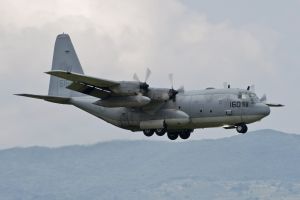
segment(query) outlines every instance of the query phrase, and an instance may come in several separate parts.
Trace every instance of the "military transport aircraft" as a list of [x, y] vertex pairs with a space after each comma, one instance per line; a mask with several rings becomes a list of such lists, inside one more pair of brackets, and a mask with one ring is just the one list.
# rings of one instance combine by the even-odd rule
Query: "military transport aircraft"
[[[134, 81], [115, 81], [84, 75], [81, 65], [77, 56], [70, 38], [68, 34], [59, 34], [56, 39], [52, 66], [52, 70], [46, 73], [51, 75], [48, 95], [18, 94], [16, 95], [40, 99], [55, 103], [73, 105], [109, 123], [121, 128], [133, 131], [142, 131], [144, 135], [149, 137], [155, 134], [162, 137], [166, 132], [169, 140], [174, 140], [178, 138], [187, 139], [196, 128], [223, 127], [227, 129], [231, 129], [235, 128], [239, 133], [246, 133], [248, 129], [246, 125], [260, 120], [270, 114], [270, 107], [279, 107], [284, 105], [267, 103], [265, 94], [260, 100], [251, 87], [244, 89], [231, 88], [227, 83], [224, 88], [220, 89], [208, 88], [196, 91], [185, 91], [183, 87], [179, 89], [169, 88], [151, 88], [147, 82], [151, 72], [148, 68], [146, 74], [145, 81], [141, 81], [135, 73], [134, 76]], [[171, 73], [169, 77], [172, 84], [173, 77]]]

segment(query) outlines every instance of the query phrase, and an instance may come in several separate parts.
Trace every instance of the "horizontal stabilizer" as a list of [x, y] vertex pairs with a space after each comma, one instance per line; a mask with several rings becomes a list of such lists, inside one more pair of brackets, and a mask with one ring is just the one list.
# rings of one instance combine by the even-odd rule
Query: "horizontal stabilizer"
[[18, 96], [22, 96], [32, 98], [40, 99], [51, 102], [55, 103], [64, 104], [69, 104], [69, 102], [70, 98], [62, 97], [51, 96], [43, 95], [26, 94], [25, 94], [14, 94]]
[[115, 81], [108, 80], [92, 77], [81, 74], [75, 73], [60, 70], [57, 70], [53, 71], [45, 72], [45, 73], [61, 78], [71, 81], [85, 84], [101, 88], [109, 87], [117, 85], [119, 85], [119, 83]]

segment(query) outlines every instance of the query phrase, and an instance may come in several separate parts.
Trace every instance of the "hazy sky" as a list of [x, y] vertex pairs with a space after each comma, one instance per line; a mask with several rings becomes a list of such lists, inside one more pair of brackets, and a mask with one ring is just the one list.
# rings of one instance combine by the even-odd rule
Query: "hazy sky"
[[[259, 96], [266, 93], [269, 101], [288, 105], [283, 108], [273, 109], [269, 117], [255, 124], [249, 125], [250, 130], [270, 128], [287, 132], [300, 133], [298, 125], [300, 108], [299, 104], [300, 96], [298, 87], [300, 74], [299, 64], [300, 46], [300, 0], [283, 1], [233, 0], [222, 1], [170, 0], [113, 0], [109, 1], [99, 0], [51, 0], [0, 0], [0, 59], [1, 91], [0, 119], [2, 128], [0, 132], [0, 148], [16, 146], [42, 145], [53, 146], [69, 144], [84, 144], [113, 139], [144, 139], [144, 136], [116, 128], [86, 113], [71, 106], [64, 106], [37, 100], [13, 96], [14, 93], [24, 93], [47, 94], [49, 78], [44, 72], [50, 70], [54, 43], [56, 35], [63, 32], [69, 33], [86, 74], [116, 80], [131, 80], [135, 71], [142, 78], [148, 66], [153, 72], [149, 81], [152, 86], [169, 87], [168, 73], [173, 72], [175, 77], [175, 86], [184, 85], [186, 89], [202, 89], [210, 86], [221, 87], [226, 80], [234, 87], [246, 88], [250, 84], [255, 84]], [[190, 139], [230, 136], [236, 134], [234, 130], [219, 129], [196, 130]]]

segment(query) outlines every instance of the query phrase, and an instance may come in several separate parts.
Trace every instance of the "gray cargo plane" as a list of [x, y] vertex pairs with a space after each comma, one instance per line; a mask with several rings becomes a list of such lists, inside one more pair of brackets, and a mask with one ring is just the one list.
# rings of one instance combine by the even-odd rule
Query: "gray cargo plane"
[[[155, 134], [162, 137], [166, 132], [169, 140], [174, 140], [179, 137], [183, 139], [188, 139], [193, 131], [198, 128], [223, 127], [227, 129], [231, 129], [235, 128], [239, 133], [246, 133], [248, 129], [246, 125], [260, 120], [270, 114], [270, 107], [279, 107], [284, 105], [267, 103], [265, 95], [259, 99], [251, 86], [246, 89], [231, 88], [227, 83], [224, 88], [220, 89], [208, 88], [203, 90], [191, 91], [186, 91], [182, 88], [178, 89], [170, 88], [155, 88], [149, 87], [147, 81], [151, 73], [147, 68], [145, 81], [141, 81], [135, 73], [134, 76], [134, 81], [115, 81], [84, 75], [82, 68], [73, 46], [70, 38], [68, 34], [59, 34], [56, 39], [52, 66], [52, 70], [46, 73], [51, 75], [48, 95], [16, 94], [22, 96], [45, 100], [53, 103], [73, 105], [111, 124], [121, 128], [133, 131], [142, 131], [144, 135], [149, 137]], [[171, 73], [169, 77], [172, 85], [173, 79]]]

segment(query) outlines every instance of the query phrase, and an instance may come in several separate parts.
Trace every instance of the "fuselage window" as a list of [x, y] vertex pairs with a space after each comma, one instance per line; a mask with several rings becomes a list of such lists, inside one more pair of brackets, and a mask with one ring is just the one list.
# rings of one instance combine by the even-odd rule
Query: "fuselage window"
[[238, 96], [239, 99], [243, 98], [242, 97], [242, 93], [239, 93]]

